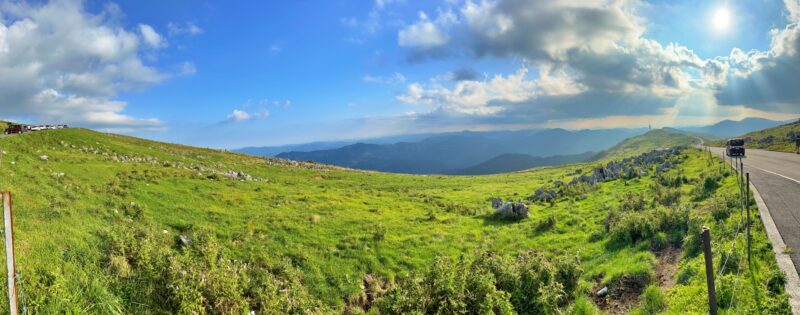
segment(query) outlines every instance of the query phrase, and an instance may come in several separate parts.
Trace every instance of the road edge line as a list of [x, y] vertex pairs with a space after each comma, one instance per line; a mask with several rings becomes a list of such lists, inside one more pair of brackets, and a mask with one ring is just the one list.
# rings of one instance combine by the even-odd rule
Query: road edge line
[[800, 315], [800, 277], [789, 255], [782, 252], [786, 246], [773, 220], [768, 208], [760, 194], [754, 185], [750, 183], [750, 187], [753, 194], [760, 213], [761, 220], [765, 228], [766, 233], [772, 245], [776, 260], [779, 267], [786, 276], [785, 290], [789, 295], [789, 302], [792, 310], [792, 314]]

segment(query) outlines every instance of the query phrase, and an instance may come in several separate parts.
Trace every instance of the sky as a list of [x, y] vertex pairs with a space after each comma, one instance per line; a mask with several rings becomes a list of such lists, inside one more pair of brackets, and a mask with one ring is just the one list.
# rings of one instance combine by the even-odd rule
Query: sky
[[788, 120], [800, 116], [800, 0], [694, 1], [580, 0], [509, 0], [209, 1], [187, 0], [161, 1], [0, 1], [0, 118], [29, 123], [60, 123], [164, 141], [214, 148], [232, 148], [463, 130], [508, 130], [556, 127], [570, 129], [700, 125], [748, 117]]

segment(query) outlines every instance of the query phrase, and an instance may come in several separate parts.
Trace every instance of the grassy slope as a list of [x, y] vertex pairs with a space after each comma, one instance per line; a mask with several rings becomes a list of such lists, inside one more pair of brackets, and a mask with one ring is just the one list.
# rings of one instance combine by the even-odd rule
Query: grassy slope
[[672, 131], [668, 129], [656, 129], [648, 132], [642, 135], [630, 138], [623, 141], [611, 148], [599, 154], [594, 158], [597, 160], [619, 158], [633, 155], [637, 155], [654, 149], [683, 146], [688, 146], [697, 143], [698, 139], [689, 135]]
[[[789, 132], [800, 133], [800, 121], [749, 133], [738, 137], [743, 138], [750, 138], [753, 140], [747, 143], [748, 148], [769, 150], [773, 151], [790, 152], [795, 152], [795, 142], [786, 137]], [[770, 144], [763, 144], [758, 141], [769, 136], [773, 136], [775, 140]], [[709, 143], [713, 146], [724, 147], [726, 144], [726, 139]]]
[[[454, 256], [483, 248], [509, 255], [536, 248], [553, 255], [577, 255], [584, 270], [580, 286], [585, 293], [631, 274], [652, 274], [656, 258], [645, 241], [633, 246], [611, 247], [602, 224], [609, 208], [615, 207], [627, 192], [646, 191], [654, 179], [648, 178], [604, 183], [582, 200], [563, 200], [552, 205], [533, 205], [530, 218], [516, 223], [491, 220], [490, 197], [522, 198], [553, 179], [566, 179], [577, 167], [587, 172], [594, 164], [544, 168], [519, 173], [471, 177], [417, 176], [363, 172], [328, 167], [272, 165], [281, 161], [160, 143], [76, 129], [32, 133], [0, 139], [0, 187], [14, 193], [17, 264], [23, 280], [28, 307], [36, 313], [56, 313], [171, 312], [173, 306], [128, 297], [123, 285], [135, 286], [110, 265], [109, 242], [114, 233], [139, 224], [157, 232], [158, 237], [145, 239], [166, 250], [178, 251], [178, 234], [196, 227], [208, 230], [218, 238], [221, 256], [246, 262], [287, 258], [301, 271], [303, 286], [331, 312], [342, 309], [344, 299], [360, 291], [361, 280], [367, 272], [389, 279], [417, 270], [424, 270], [437, 255]], [[667, 292], [670, 313], [704, 312], [705, 298], [701, 256], [694, 255], [680, 262], [680, 272], [687, 279]], [[761, 304], [781, 301], [785, 296], [769, 297], [764, 292], [765, 276], [756, 272], [737, 294], [741, 309], [758, 310]], [[727, 236], [739, 216], [716, 222], [711, 217], [706, 200], [692, 206], [698, 221], [724, 233], [714, 234], [716, 256], [732, 244]], [[776, 268], [762, 227], [754, 229], [755, 269], [763, 272]], [[225, 177], [209, 178], [195, 170], [161, 165], [166, 161], [207, 169], [241, 171], [265, 181], [241, 181]], [[694, 182], [702, 171], [722, 164], [689, 150], [682, 172]], [[159, 162], [115, 162], [110, 156], [153, 157]], [[558, 220], [554, 228], [536, 233], [537, 223], [553, 215]], [[732, 194], [736, 180], [729, 176], [716, 194]], [[143, 214], [139, 216], [129, 213], [133, 201]], [[687, 193], [696, 185], [690, 183], [680, 188]], [[736, 248], [742, 247], [741, 234]]]

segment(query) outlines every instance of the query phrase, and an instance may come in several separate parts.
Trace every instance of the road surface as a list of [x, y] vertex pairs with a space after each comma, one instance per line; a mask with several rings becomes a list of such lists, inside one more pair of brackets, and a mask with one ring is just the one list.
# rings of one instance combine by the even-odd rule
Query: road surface
[[[742, 159], [745, 171], [750, 173], [752, 184], [756, 187], [768, 209], [780, 235], [784, 242], [791, 250], [790, 256], [796, 271], [800, 275], [800, 155], [795, 154], [751, 149], [747, 149], [746, 157]], [[711, 148], [711, 150], [721, 156], [725, 153], [723, 148]]]

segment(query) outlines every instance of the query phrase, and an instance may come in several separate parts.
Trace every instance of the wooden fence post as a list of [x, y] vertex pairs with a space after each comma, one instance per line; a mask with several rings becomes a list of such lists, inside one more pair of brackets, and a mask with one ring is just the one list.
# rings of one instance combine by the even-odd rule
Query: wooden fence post
[[746, 225], [747, 229], [746, 228], [747, 235], [746, 233], [747, 245], [747, 251], [748, 265], [750, 265], [751, 259], [751, 230], [750, 232], [751, 224], [750, 209], [749, 204], [750, 190], [749, 186], [750, 182], [750, 176], [749, 171], [746, 175], [746, 186], [745, 205], [747, 213], [747, 221]]
[[9, 309], [9, 313], [13, 315], [18, 315], [16, 276], [16, 271], [14, 251], [13, 230], [13, 224], [12, 209], [11, 196], [10, 192], [6, 191], [2, 193], [4, 217], [5, 246], [7, 267], [8, 287]]
[[709, 311], [710, 315], [717, 315], [717, 306], [714, 275], [713, 268], [713, 262], [710, 239], [710, 232], [708, 228], [704, 227], [701, 233], [701, 238], [703, 245], [707, 280], [708, 294]]

